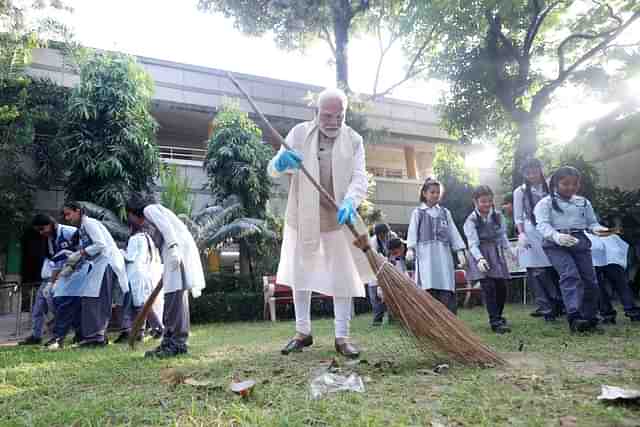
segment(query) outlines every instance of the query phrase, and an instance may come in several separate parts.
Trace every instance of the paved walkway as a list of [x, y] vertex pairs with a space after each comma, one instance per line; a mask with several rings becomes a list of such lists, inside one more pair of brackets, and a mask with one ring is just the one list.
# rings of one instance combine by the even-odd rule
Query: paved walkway
[[0, 315], [0, 346], [9, 346], [16, 345], [19, 340], [27, 337], [30, 333], [31, 324], [29, 311], [22, 313], [21, 329], [20, 334], [16, 337], [16, 314], [8, 314]]

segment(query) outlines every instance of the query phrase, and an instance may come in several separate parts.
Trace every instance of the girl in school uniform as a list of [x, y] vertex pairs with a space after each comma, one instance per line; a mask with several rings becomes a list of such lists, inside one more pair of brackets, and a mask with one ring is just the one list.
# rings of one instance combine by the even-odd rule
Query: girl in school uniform
[[413, 211], [408, 229], [407, 244], [408, 249], [406, 257], [410, 263], [415, 257], [415, 279], [419, 287], [423, 288], [455, 314], [457, 310], [457, 304], [455, 290], [454, 263], [451, 251], [456, 251], [459, 264], [464, 267], [466, 260], [464, 253], [465, 245], [448, 209], [439, 205], [443, 189], [440, 182], [429, 177], [423, 185], [420, 192], [420, 199], [421, 205]]
[[587, 199], [576, 194], [580, 187], [581, 173], [571, 166], [563, 166], [554, 173], [550, 181], [550, 194], [541, 200], [533, 210], [538, 223], [537, 228], [544, 238], [543, 249], [560, 277], [560, 288], [571, 332], [586, 332], [596, 330], [597, 324], [598, 285], [592, 260], [591, 243], [584, 231], [590, 230], [596, 234], [607, 231], [596, 219], [591, 203]]
[[[163, 266], [161, 260], [159, 251], [150, 235], [140, 225], [134, 223], [130, 224], [131, 235], [127, 245], [127, 249], [122, 251], [125, 262], [130, 291], [125, 296], [123, 308], [124, 312], [123, 319], [122, 332], [115, 342], [122, 343], [128, 341], [130, 334], [135, 332], [137, 341], [143, 340], [144, 330], [144, 324], [140, 331], [131, 331], [133, 322], [142, 309], [146, 301], [161, 278]], [[162, 319], [154, 309], [149, 312], [148, 321], [151, 326], [153, 336], [157, 337], [162, 334]]]
[[537, 221], [533, 211], [536, 204], [550, 192], [544, 176], [541, 162], [536, 159], [529, 159], [522, 164], [521, 173], [524, 179], [524, 184], [516, 189], [513, 194], [513, 201], [514, 221], [518, 234], [518, 256], [519, 264], [527, 269], [527, 281], [533, 290], [538, 307], [536, 312], [543, 316], [546, 321], [553, 321], [562, 312], [562, 304], [555, 273], [542, 247], [543, 237], [536, 229]]
[[507, 333], [511, 331], [503, 314], [506, 297], [506, 282], [510, 277], [505, 256], [511, 256], [506, 227], [506, 221], [495, 209], [493, 200], [494, 194], [490, 187], [482, 185], [473, 190], [474, 211], [467, 218], [463, 227], [469, 247], [470, 257], [468, 265], [468, 279], [473, 282], [480, 281], [484, 301], [489, 317], [489, 322], [492, 330], [499, 334]]

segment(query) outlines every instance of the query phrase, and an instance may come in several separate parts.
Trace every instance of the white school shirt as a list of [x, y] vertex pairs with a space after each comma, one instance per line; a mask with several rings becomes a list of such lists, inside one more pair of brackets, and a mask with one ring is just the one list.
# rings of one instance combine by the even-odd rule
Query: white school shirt
[[148, 234], [140, 232], [133, 235], [129, 238], [127, 248], [123, 253], [126, 264], [126, 270], [130, 286], [130, 290], [134, 306], [139, 307], [143, 305], [161, 278], [162, 268], [159, 251]]
[[454, 261], [451, 252], [465, 249], [465, 244], [457, 228], [449, 211], [445, 209], [448, 226], [449, 244], [436, 240], [429, 242], [418, 242], [419, 220], [421, 211], [425, 210], [427, 214], [434, 218], [439, 217], [443, 209], [439, 204], [429, 208], [424, 202], [412, 212], [407, 237], [407, 247], [416, 250], [415, 258], [416, 282], [422, 289], [435, 289], [451, 291], [455, 290], [455, 280]]
[[574, 229], [578, 230], [597, 229], [602, 227], [597, 220], [591, 203], [584, 197], [575, 195], [568, 200], [562, 198], [556, 194], [555, 197], [556, 202], [562, 212], [555, 210], [552, 205], [552, 197], [549, 195], [542, 199], [535, 207], [534, 212], [537, 222], [537, 229], [545, 239], [553, 241], [559, 230], [563, 230]]

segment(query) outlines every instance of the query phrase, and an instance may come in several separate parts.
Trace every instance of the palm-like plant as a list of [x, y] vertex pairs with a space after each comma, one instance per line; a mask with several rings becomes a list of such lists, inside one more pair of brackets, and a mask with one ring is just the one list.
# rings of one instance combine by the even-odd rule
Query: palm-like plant
[[208, 207], [190, 217], [183, 214], [178, 216], [187, 226], [192, 234], [201, 253], [217, 248], [223, 243], [232, 239], [241, 239], [258, 235], [268, 239], [276, 239], [276, 233], [269, 228], [266, 221], [254, 218], [240, 217], [244, 208], [237, 197], [231, 196], [218, 205]]

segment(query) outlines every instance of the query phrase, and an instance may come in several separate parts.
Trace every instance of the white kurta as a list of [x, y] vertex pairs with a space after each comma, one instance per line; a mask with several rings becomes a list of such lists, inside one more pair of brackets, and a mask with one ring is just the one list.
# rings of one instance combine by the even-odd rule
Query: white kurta
[[436, 240], [418, 242], [418, 234], [420, 211], [424, 210], [433, 218], [438, 218], [442, 213], [439, 205], [429, 208], [424, 202], [420, 207], [415, 209], [412, 213], [407, 236], [407, 247], [415, 250], [415, 272], [416, 282], [422, 289], [435, 289], [451, 291], [455, 291], [455, 273], [452, 252], [465, 249], [465, 244], [457, 228], [449, 211], [445, 210], [448, 224], [447, 231], [450, 244]]
[[[527, 268], [538, 268], [551, 267], [551, 264], [542, 247], [543, 237], [532, 222], [530, 217], [526, 215], [524, 197], [526, 197], [522, 185], [513, 192], [513, 201], [514, 221], [515, 225], [523, 225], [529, 246], [525, 248], [518, 247], [518, 261], [520, 266]], [[531, 190], [535, 197], [542, 198], [544, 192], [541, 185], [537, 187], [533, 186]]]
[[[121, 253], [111, 235], [101, 222], [83, 215], [81, 222], [80, 231], [80, 247], [87, 253], [87, 258], [82, 260], [74, 273], [67, 278], [63, 278], [79, 287], [78, 296], [95, 298], [99, 297], [103, 279], [107, 266], [110, 266], [123, 293], [128, 292], [128, 281], [125, 269], [124, 260]], [[60, 296], [57, 288], [55, 296]], [[64, 283], [59, 283], [63, 288], [65, 287]], [[85, 273], [86, 275], [82, 281], [80, 280]], [[77, 285], [81, 281], [81, 286]]]
[[158, 204], [153, 204], [146, 207], [143, 212], [146, 219], [152, 223], [162, 235], [164, 241], [161, 251], [163, 261], [167, 259], [169, 247], [177, 243], [183, 261], [184, 279], [181, 270], [173, 270], [169, 263], [165, 262], [162, 275], [164, 294], [170, 293], [182, 290], [191, 290], [191, 294], [195, 298], [199, 297], [206, 284], [199, 252], [191, 234], [182, 221], [170, 210]]
[[132, 300], [135, 307], [143, 306], [146, 301], [161, 278], [163, 266], [162, 265], [159, 252], [152, 240], [146, 233], [137, 233], [130, 237], [126, 250], [123, 254], [126, 264], [126, 270], [129, 281]]
[[[364, 253], [353, 245], [354, 237], [346, 226], [342, 226], [338, 231], [319, 232], [319, 244], [315, 251], [307, 253], [302, 249], [302, 241], [299, 226], [308, 226], [303, 212], [299, 212], [298, 189], [301, 185], [300, 180], [307, 180], [298, 170], [288, 172], [292, 179], [289, 189], [289, 197], [283, 233], [283, 241], [276, 281], [297, 290], [313, 291], [331, 296], [342, 297], [365, 297], [364, 284], [375, 280], [375, 276], [370, 267]], [[340, 146], [337, 141], [333, 147], [332, 169], [335, 198], [339, 206], [345, 198], [351, 198], [357, 207], [366, 195], [368, 183], [365, 167], [365, 157], [362, 139], [358, 134], [347, 126], [342, 126], [341, 138], [348, 136], [349, 147]], [[316, 130], [314, 122], [305, 122], [294, 127], [287, 136], [287, 143], [295, 150], [301, 153], [308, 152], [308, 147], [304, 147], [309, 140], [308, 136]], [[317, 154], [302, 159], [305, 167], [318, 171], [318, 159]], [[273, 165], [277, 156], [269, 163], [269, 173], [274, 177], [280, 176]], [[313, 190], [315, 194], [307, 194], [302, 197], [320, 197], [317, 190]], [[365, 235], [367, 229], [360, 223], [359, 226]], [[353, 152], [351, 156], [346, 156], [345, 152]], [[315, 165], [309, 164], [316, 161]]]

